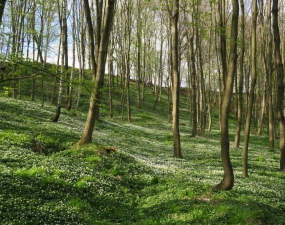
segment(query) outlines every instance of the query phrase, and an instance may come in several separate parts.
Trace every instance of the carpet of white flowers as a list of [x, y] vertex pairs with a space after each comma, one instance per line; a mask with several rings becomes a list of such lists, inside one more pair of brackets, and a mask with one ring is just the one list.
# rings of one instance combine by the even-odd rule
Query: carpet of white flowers
[[[119, 118], [109, 119], [104, 117], [96, 125], [93, 137], [93, 143], [82, 147], [69, 147], [79, 139], [84, 126], [86, 114], [78, 112], [76, 116], [63, 109], [58, 123], [50, 122], [56, 108], [48, 106], [42, 107], [36, 103], [5, 98], [0, 99], [0, 225], [13, 224], [49, 225], [62, 224], [281, 224], [285, 224], [285, 176], [278, 171], [279, 163], [278, 150], [268, 152], [266, 136], [256, 137], [251, 135], [249, 153], [249, 178], [242, 178], [241, 149], [231, 149], [231, 157], [235, 175], [235, 185], [232, 191], [222, 192], [215, 190], [214, 186], [221, 181], [223, 174], [220, 158], [219, 131], [215, 130], [206, 133], [205, 137], [191, 137], [189, 126], [181, 126], [181, 139], [183, 159], [173, 158], [171, 125], [161, 118], [149, 117], [141, 113], [135, 116], [134, 123], [122, 123]], [[109, 154], [104, 152], [104, 146], [111, 146], [117, 150]], [[230, 133], [233, 142], [234, 133]]]

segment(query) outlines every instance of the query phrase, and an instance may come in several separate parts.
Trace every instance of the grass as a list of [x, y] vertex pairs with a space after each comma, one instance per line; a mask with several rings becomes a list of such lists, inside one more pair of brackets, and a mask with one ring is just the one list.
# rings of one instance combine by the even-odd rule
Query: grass
[[[268, 138], [264, 136], [259, 137], [251, 136], [249, 152], [249, 178], [242, 178], [241, 149], [230, 149], [235, 176], [235, 185], [232, 191], [222, 192], [213, 188], [222, 178], [223, 174], [220, 158], [219, 133], [216, 118], [214, 118], [214, 129], [210, 132], [206, 132], [205, 137], [191, 137], [187, 110], [181, 110], [181, 121], [186, 124], [181, 127], [181, 139], [183, 160], [173, 158], [171, 125], [167, 123], [167, 99], [164, 95], [155, 112], [152, 108], [154, 103], [153, 93], [149, 88], [146, 93], [149, 97], [141, 109], [132, 108], [133, 123], [122, 122], [118, 111], [111, 120], [107, 115], [102, 117], [95, 127], [92, 144], [79, 147], [70, 148], [79, 138], [83, 129], [86, 117], [86, 111], [77, 111], [76, 116], [63, 109], [58, 123], [49, 122], [55, 113], [55, 108], [46, 104], [44, 108], [40, 107], [40, 102], [32, 102], [0, 97], [0, 220], [2, 225], [35, 224], [132, 224], [140, 225], [157, 224], [285, 224], [285, 176], [278, 171], [279, 163], [279, 151], [268, 151]], [[104, 150], [104, 146], [111, 146], [117, 150], [109, 154]], [[113, 104], [118, 105], [119, 96], [115, 96]], [[234, 130], [231, 130], [231, 138], [233, 143]], [[230, 120], [231, 125], [234, 129], [234, 120]], [[181, 95], [182, 101], [186, 102], [185, 96]]]

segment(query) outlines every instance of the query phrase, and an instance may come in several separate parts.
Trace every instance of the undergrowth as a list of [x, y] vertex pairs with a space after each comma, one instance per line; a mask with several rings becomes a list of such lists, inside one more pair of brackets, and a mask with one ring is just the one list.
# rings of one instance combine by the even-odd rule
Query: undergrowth
[[[249, 178], [242, 178], [241, 149], [231, 149], [230, 152], [235, 175], [235, 185], [233, 189], [224, 193], [213, 188], [222, 178], [223, 172], [220, 160], [219, 133], [217, 123], [211, 132], [206, 132], [205, 137], [191, 137], [186, 112], [181, 119], [186, 125], [181, 128], [182, 160], [173, 158], [173, 149], [171, 125], [167, 123], [167, 114], [162, 115], [165, 111], [156, 114], [154, 111], [138, 109], [133, 111], [134, 120], [132, 124], [123, 122], [116, 118], [102, 117], [95, 127], [92, 144], [69, 148], [79, 140], [85, 121], [85, 113], [78, 111], [76, 116], [67, 111], [63, 110], [58, 124], [50, 121], [54, 113], [54, 107], [46, 105], [43, 109], [37, 102], [20, 101], [7, 98], [0, 98], [0, 224], [32, 224], [138, 224], [265, 224], [285, 224], [285, 176], [278, 171], [279, 161], [278, 151], [268, 151], [268, 136], [255, 137], [251, 135], [249, 153]], [[165, 99], [157, 106], [165, 110], [167, 106]], [[110, 146], [115, 151], [106, 151], [106, 146]], [[235, 136], [232, 129], [231, 140]]]

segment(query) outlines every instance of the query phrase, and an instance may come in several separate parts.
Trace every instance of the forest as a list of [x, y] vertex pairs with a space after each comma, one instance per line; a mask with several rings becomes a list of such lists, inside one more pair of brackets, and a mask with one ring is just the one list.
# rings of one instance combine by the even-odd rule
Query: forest
[[208, 224], [285, 224], [285, 178], [285, 121], [284, 76], [285, 46], [285, 2], [275, 0], [51, 0], [0, 0], [0, 224]]

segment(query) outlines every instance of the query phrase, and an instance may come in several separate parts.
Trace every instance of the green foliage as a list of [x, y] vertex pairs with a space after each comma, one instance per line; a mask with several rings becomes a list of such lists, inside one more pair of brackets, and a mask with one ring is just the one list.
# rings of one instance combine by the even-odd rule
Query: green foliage
[[[161, 103], [153, 111], [154, 96], [151, 89], [146, 89], [147, 101], [143, 102], [143, 109], [132, 108], [133, 124], [121, 122], [119, 112], [115, 114], [118, 118], [111, 119], [102, 117], [96, 124], [92, 144], [80, 146], [72, 146], [80, 137], [86, 117], [81, 108], [76, 109], [76, 115], [63, 109], [59, 123], [53, 123], [49, 120], [54, 114], [54, 107], [47, 105], [43, 108], [36, 102], [14, 100], [0, 97], [0, 220], [2, 224], [120, 224], [253, 224], [284, 224], [285, 199], [284, 186], [284, 175], [278, 172], [279, 158], [278, 151], [267, 151], [267, 136], [251, 137], [249, 156], [250, 177], [246, 179], [241, 177], [242, 164], [241, 166], [242, 151], [231, 148], [231, 157], [236, 177], [234, 189], [228, 192], [221, 192], [213, 188], [223, 176], [220, 154], [218, 116], [213, 117], [213, 130], [205, 133], [205, 137], [190, 137], [189, 115], [186, 104], [181, 104], [181, 122], [187, 124], [181, 127], [181, 141], [184, 160], [173, 159], [173, 148], [171, 124], [167, 124], [167, 98], [163, 94]], [[230, 124], [231, 129], [230, 140], [234, 140], [235, 117], [231, 117]], [[105, 146], [113, 146], [118, 150], [109, 154], [105, 150]], [[114, 97], [114, 105], [119, 105], [120, 91]], [[35, 142], [42, 151], [33, 151], [32, 147]], [[186, 103], [186, 97], [182, 95], [180, 101]]]
[[13, 90], [11, 87], [4, 86], [3, 88], [4, 90], [4, 94], [7, 98], [8, 97], [12, 94]]
[[262, 156], [258, 156], [258, 161], [261, 162], [265, 162], [266, 161], [264, 157]]

